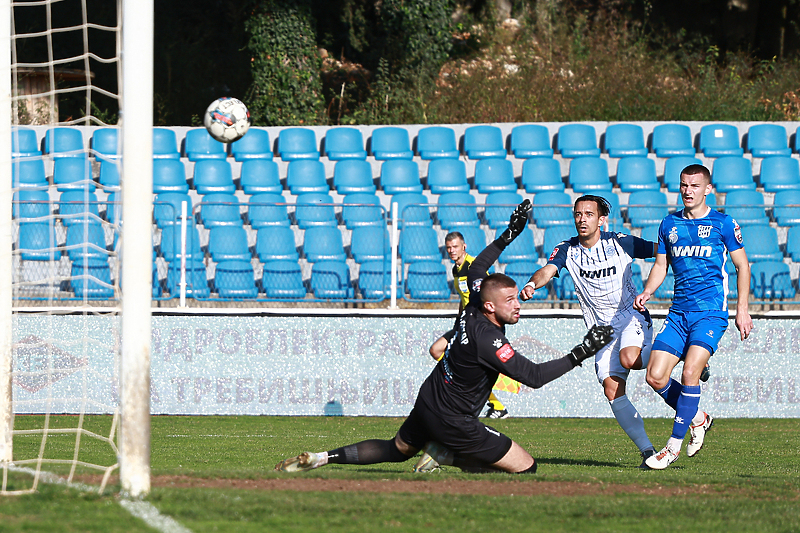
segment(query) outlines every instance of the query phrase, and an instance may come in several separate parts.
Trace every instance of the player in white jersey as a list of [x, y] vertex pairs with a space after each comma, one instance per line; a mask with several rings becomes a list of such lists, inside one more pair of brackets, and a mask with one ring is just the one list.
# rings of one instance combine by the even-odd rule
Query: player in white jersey
[[614, 329], [614, 340], [595, 355], [595, 370], [616, 419], [625, 432], [638, 447], [644, 461], [655, 452], [654, 448], [645, 431], [643, 420], [626, 395], [626, 380], [631, 369], [646, 368], [652, 344], [652, 322], [648, 313], [634, 310], [633, 305], [637, 292], [631, 278], [631, 265], [634, 259], [654, 257], [656, 250], [655, 243], [620, 233], [605, 232], [600, 229], [606, 222], [609, 211], [608, 202], [600, 196], [586, 195], [577, 199], [574, 206], [574, 219], [578, 235], [557, 245], [545, 266], [534, 273], [519, 295], [524, 300], [530, 299], [535, 291], [556, 276], [561, 268], [567, 268], [575, 283], [586, 326], [590, 328], [594, 325], [611, 325]]

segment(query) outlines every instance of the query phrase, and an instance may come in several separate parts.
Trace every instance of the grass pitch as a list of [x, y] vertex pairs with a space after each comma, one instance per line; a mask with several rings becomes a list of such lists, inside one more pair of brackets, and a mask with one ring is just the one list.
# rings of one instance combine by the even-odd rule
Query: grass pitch
[[[152, 423], [152, 461], [153, 489], [148, 502], [192, 531], [260, 532], [267, 531], [316, 532], [415, 531], [696, 531], [729, 533], [739, 531], [800, 531], [800, 419], [717, 419], [700, 454], [690, 459], [683, 454], [667, 471], [641, 471], [636, 468], [641, 461], [636, 450], [613, 419], [511, 419], [492, 422], [537, 457], [539, 468], [537, 475], [465, 474], [451, 467], [425, 476], [410, 473], [414, 462], [366, 466], [331, 465], [306, 474], [282, 474], [271, 471], [277, 461], [305, 450], [323, 451], [365, 439], [393, 437], [402, 420], [395, 418], [252, 417], [154, 417]], [[154, 531], [116, 504], [118, 485], [104, 495], [43, 484], [37, 494], [0, 498], [0, 531]], [[646, 420], [647, 431], [657, 448], [663, 445], [671, 431], [671, 419]], [[47, 452], [71, 457], [73, 441], [66, 437], [50, 436]], [[27, 437], [15, 439], [15, 455], [39, 448]], [[106, 460], [102, 446], [92, 446], [87, 454]], [[35, 417], [17, 417], [17, 427], [35, 423]], [[94, 417], [86, 423], [98, 426], [108, 423], [108, 417]]]

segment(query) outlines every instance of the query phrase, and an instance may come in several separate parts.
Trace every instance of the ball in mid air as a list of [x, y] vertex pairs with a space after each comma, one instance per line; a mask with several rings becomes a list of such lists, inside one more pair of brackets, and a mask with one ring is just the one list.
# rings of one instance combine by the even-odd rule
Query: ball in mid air
[[233, 142], [241, 138], [248, 130], [250, 126], [250, 114], [245, 104], [236, 98], [223, 97], [216, 100], [209, 105], [204, 116], [204, 125], [211, 136], [218, 141], [225, 143]]

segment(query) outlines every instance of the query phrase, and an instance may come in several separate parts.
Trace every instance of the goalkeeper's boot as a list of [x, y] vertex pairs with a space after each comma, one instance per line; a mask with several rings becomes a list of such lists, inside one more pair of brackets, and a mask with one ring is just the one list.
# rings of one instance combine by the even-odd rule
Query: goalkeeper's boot
[[706, 432], [711, 429], [714, 420], [712, 416], [704, 412], [704, 420], [698, 425], [690, 424], [690, 440], [687, 446], [687, 457], [693, 457], [702, 449]]
[[437, 442], [430, 441], [423, 448], [423, 454], [413, 469], [414, 472], [430, 472], [439, 469], [441, 464], [452, 465], [453, 459], [453, 452]]
[[320, 466], [317, 454], [310, 452], [305, 452], [297, 456], [285, 459], [276, 465], [274, 471], [291, 472], [299, 472], [311, 470]]
[[661, 451], [651, 456], [645, 460], [645, 465], [651, 469], [658, 470], [663, 470], [676, 461], [680, 454], [680, 450], [674, 452], [669, 446], [665, 446]]
[[641, 452], [642, 462], [638, 468], [641, 469], [649, 469], [649, 468], [646, 463], [647, 459], [655, 454], [655, 449], [651, 448], [652, 449], [645, 450]]
[[495, 419], [505, 419], [511, 416], [506, 408], [498, 409], [490, 402], [488, 402], [488, 409], [485, 415], [486, 418]]
[[413, 470], [414, 473], [427, 473], [440, 470], [440, 464], [430, 455], [426, 452], [424, 450], [422, 455], [414, 467]]

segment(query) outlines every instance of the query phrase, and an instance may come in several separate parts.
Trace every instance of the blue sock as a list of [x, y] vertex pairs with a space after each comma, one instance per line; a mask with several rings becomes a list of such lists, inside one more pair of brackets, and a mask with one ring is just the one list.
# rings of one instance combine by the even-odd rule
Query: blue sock
[[683, 390], [683, 385], [677, 381], [671, 378], [666, 387], [660, 390], [656, 391], [665, 401], [670, 407], [677, 411], [678, 400]]
[[683, 386], [683, 390], [677, 402], [676, 414], [671, 437], [680, 440], [684, 439], [689, 426], [698, 409], [700, 399], [701, 389], [699, 385], [697, 386]]
[[626, 394], [609, 402], [615, 417], [621, 427], [633, 442], [634, 442], [641, 452], [654, 448], [646, 433], [643, 420], [633, 404], [629, 400]]

